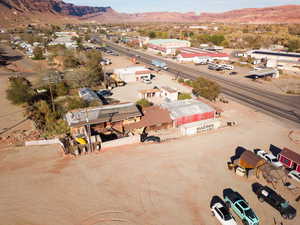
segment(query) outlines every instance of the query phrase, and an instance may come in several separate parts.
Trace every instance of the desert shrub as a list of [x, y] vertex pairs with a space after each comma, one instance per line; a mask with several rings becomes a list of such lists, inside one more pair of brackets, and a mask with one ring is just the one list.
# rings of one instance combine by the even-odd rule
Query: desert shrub
[[43, 49], [40, 47], [35, 47], [33, 51], [33, 57], [34, 55], [33, 59], [36, 60], [40, 60], [44, 59]]
[[141, 107], [148, 107], [153, 105], [151, 102], [146, 99], [141, 99], [137, 101], [136, 104]]
[[179, 93], [178, 97], [178, 101], [179, 100], [191, 99], [192, 98], [190, 93]]

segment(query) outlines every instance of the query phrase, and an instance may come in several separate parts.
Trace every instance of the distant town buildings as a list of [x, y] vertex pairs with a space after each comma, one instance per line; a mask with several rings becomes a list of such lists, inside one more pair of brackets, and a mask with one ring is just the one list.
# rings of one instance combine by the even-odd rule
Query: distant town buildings
[[77, 34], [76, 32], [56, 32], [55, 35], [57, 38], [49, 43], [50, 47], [52, 45], [63, 45], [67, 48], [73, 49], [78, 47], [76, 40], [73, 39], [79, 36]]
[[163, 55], [175, 55], [178, 48], [188, 47], [192, 46], [190, 42], [185, 40], [171, 39], [155, 39], [153, 40], [149, 40], [147, 46], [148, 46], [148, 50], [150, 50], [156, 53], [160, 53]]

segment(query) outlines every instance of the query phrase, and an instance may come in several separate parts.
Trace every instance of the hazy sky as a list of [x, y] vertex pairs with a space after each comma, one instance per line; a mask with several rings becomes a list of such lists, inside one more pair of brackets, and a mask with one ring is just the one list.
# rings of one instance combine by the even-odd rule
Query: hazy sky
[[137, 12], [164, 11], [170, 11], [187, 12], [191, 11], [200, 12], [220, 12], [234, 9], [272, 6], [290, 4], [300, 4], [300, 0], [65, 0], [63, 1], [73, 3], [79, 5], [102, 6], [111, 6], [115, 10], [119, 12], [130, 12], [128, 13]]

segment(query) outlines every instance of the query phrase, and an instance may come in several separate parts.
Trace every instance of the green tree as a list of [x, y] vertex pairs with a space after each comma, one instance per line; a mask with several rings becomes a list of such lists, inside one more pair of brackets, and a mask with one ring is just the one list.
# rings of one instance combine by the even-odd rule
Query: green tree
[[20, 77], [10, 77], [9, 79], [10, 85], [8, 89], [6, 91], [8, 101], [9, 100], [14, 104], [19, 104], [28, 103], [32, 101], [34, 95], [34, 91], [31, 84], [26, 78]]
[[220, 45], [225, 39], [224, 35], [216, 35], [218, 34], [210, 36], [209, 40], [214, 44], [216, 45]]
[[300, 50], [300, 39], [292, 39], [288, 41], [288, 46], [287, 44], [288, 50], [288, 51], [293, 52], [298, 51], [296, 50]]
[[64, 96], [68, 95], [70, 87], [69, 89], [69, 86], [64, 82], [60, 82], [55, 85], [55, 90], [54, 90], [56, 95], [59, 96]]
[[156, 38], [156, 33], [154, 31], [150, 31], [148, 34], [148, 36], [152, 39]]
[[40, 60], [44, 59], [43, 50], [41, 47], [35, 47], [33, 51], [34, 58], [32, 58], [36, 60]]
[[201, 96], [212, 101], [216, 99], [220, 93], [220, 88], [218, 84], [205, 78], [200, 77], [198, 78], [193, 83], [193, 94], [197, 96]]

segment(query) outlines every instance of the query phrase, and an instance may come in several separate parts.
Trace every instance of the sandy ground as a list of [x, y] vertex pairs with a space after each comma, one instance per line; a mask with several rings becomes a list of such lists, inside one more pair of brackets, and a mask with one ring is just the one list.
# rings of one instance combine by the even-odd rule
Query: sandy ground
[[[206, 225], [218, 224], [216, 220], [209, 214], [209, 203], [212, 195], [221, 195], [224, 188], [232, 188], [240, 192], [248, 201], [261, 220], [262, 225], [273, 224], [273, 216], [277, 222], [282, 221], [284, 225], [295, 225], [300, 223], [300, 215], [292, 221], [283, 221], [277, 211], [265, 203], [260, 203], [251, 191], [251, 184], [257, 180], [253, 178], [247, 180], [237, 176], [227, 169], [226, 163], [238, 145], [250, 149], [257, 148], [268, 149], [269, 145], [273, 144], [281, 147], [285, 146], [298, 151], [300, 146], [291, 141], [287, 134], [292, 130], [274, 119], [233, 102], [223, 105], [225, 110], [224, 119], [238, 120], [238, 126], [219, 130], [191, 137], [187, 137], [158, 144], [149, 144], [129, 146], [121, 148], [108, 150], [102, 153], [83, 156], [77, 159], [63, 158], [55, 146], [18, 148], [0, 152], [0, 202], [0, 212], [1, 224], [19, 225], [23, 224], [38, 225], [48, 225], [58, 224], [62, 225], [137, 224], [161, 225], [166, 224], [183, 225], [181, 224]], [[294, 201], [297, 195], [290, 192], [281, 187], [277, 190], [300, 212], [300, 204]], [[262, 177], [258, 182], [263, 182]]]

